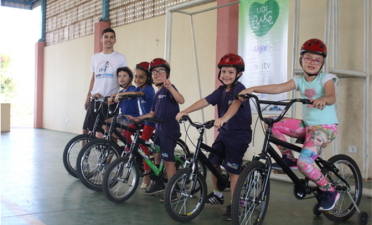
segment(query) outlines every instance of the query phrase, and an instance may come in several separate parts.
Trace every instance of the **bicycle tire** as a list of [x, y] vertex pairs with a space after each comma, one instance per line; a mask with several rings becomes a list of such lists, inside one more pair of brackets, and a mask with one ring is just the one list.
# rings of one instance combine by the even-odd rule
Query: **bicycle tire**
[[[187, 168], [178, 171], [170, 180], [167, 185], [164, 194], [164, 204], [167, 212], [170, 217], [176, 221], [181, 222], [187, 222], [192, 220], [199, 215], [203, 208], [205, 204], [207, 193], [207, 186], [204, 178], [198, 171], [197, 175], [196, 184], [194, 191], [189, 189], [194, 184], [195, 180], [195, 174], [192, 174], [192, 170], [191, 168]], [[177, 199], [172, 200], [172, 196], [173, 192], [177, 193]], [[189, 179], [191, 174], [193, 176], [192, 180]]]
[[268, 179], [265, 194], [264, 201], [259, 201], [263, 191], [264, 174], [267, 174], [265, 169], [265, 165], [261, 162], [257, 161], [253, 161], [246, 166], [240, 175], [235, 188], [232, 203], [232, 224], [236, 225], [245, 224], [252, 224], [259, 225], [263, 223], [265, 215], [267, 211], [270, 195], [270, 180]]
[[[104, 168], [106, 164], [105, 160], [106, 160], [105, 156], [101, 153], [106, 153], [106, 147], [108, 144], [108, 140], [104, 139], [96, 139], [91, 141], [83, 147], [79, 153], [77, 160], [76, 169], [79, 178], [84, 185], [88, 188], [94, 191], [102, 191], [102, 180], [104, 173]], [[112, 162], [120, 156], [122, 151], [120, 147], [114, 142], [110, 142], [111, 149], [108, 151], [111, 156], [110, 162]], [[89, 167], [88, 169], [83, 170], [83, 165], [84, 161], [88, 163]]]
[[79, 153], [83, 146], [79, 142], [84, 141], [88, 142], [93, 139], [97, 139], [93, 135], [87, 134], [81, 134], [71, 139], [66, 145], [63, 152], [63, 163], [66, 170], [70, 175], [76, 178], [79, 178], [76, 171], [76, 160]]
[[[189, 149], [185, 142], [181, 139], [180, 138], [177, 140], [177, 144], [175, 148], [175, 154], [179, 153], [183, 153], [183, 155], [191, 154], [190, 153]], [[176, 147], [179, 146], [180, 146], [180, 148]]]
[[[327, 161], [333, 164], [339, 169], [338, 174], [344, 179], [348, 182], [351, 188], [350, 191], [351, 191], [350, 195], [353, 196], [353, 200], [358, 206], [360, 202], [362, 197], [362, 177], [359, 168], [354, 160], [348, 156], [339, 154], [341, 155], [336, 155], [331, 158]], [[330, 220], [336, 222], [340, 222], [345, 221], [351, 217], [356, 211], [356, 208], [350, 199], [346, 191], [338, 191], [340, 195], [339, 199], [335, 206], [335, 208], [329, 211], [324, 211], [323, 214]], [[326, 178], [332, 185], [345, 186], [344, 182], [343, 182], [328, 168], [323, 167], [322, 172]]]
[[[105, 172], [102, 183], [102, 188], [105, 195], [109, 200], [115, 203], [121, 203], [129, 199], [135, 192], [138, 186], [139, 180], [139, 170], [138, 165], [133, 161], [129, 168], [127, 167], [128, 157], [122, 157], [117, 159], [109, 165]], [[129, 179], [125, 182], [122, 180], [126, 178]]]
[[[205, 165], [201, 160], [197, 159], [197, 162], [198, 170], [203, 176], [206, 180], [207, 174], [207, 169]], [[176, 161], [175, 164], [177, 170], [178, 170], [190, 167], [191, 169], [191, 165], [188, 165], [188, 167], [185, 167], [185, 165], [180, 165], [182, 164], [178, 161]], [[186, 160], [190, 161], [193, 157], [193, 154], [187, 154], [185, 159], [185, 156], [180, 157], [181, 160], [185, 162], [185, 160]]]

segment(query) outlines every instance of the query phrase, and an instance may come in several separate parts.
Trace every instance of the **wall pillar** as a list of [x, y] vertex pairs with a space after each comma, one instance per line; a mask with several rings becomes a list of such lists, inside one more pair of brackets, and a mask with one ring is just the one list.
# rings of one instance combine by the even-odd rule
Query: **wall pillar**
[[[239, 4], [235, 4], [228, 6], [217, 9], [217, 30], [216, 53], [216, 66], [220, 60], [222, 56], [228, 53], [233, 53], [237, 54], [238, 50], [238, 40], [239, 18]], [[217, 0], [217, 5], [223, 5], [237, 0]], [[215, 88], [220, 87], [221, 83], [217, 78], [219, 71], [216, 67]], [[215, 112], [215, 118], [218, 118], [217, 109]], [[215, 137], [218, 134], [217, 129], [215, 129]]]
[[43, 91], [44, 69], [44, 52], [45, 42], [41, 41], [38, 41], [35, 45], [35, 91], [34, 112], [34, 128], [42, 128], [43, 126]]
[[101, 42], [102, 36], [102, 31], [107, 28], [109, 28], [111, 27], [110, 22], [102, 21], [100, 21], [94, 24], [95, 28], [94, 37], [94, 53], [98, 53], [103, 51], [103, 46]]

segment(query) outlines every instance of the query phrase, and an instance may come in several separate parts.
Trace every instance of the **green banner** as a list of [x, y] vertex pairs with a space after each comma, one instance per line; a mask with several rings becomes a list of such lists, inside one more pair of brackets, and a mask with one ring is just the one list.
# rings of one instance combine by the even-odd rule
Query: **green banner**
[[[262, 85], [274, 84], [286, 82], [287, 78], [287, 60], [288, 26], [288, 12], [289, 0], [240, 0], [239, 25], [239, 53], [245, 61], [245, 71], [240, 81], [247, 87]], [[274, 101], [286, 99], [288, 95], [285, 94], [269, 95], [260, 94], [259, 98], [265, 100], [272, 100]], [[269, 107], [264, 111], [272, 113], [280, 109], [280, 107]], [[252, 112], [256, 112], [255, 107], [252, 107]]]

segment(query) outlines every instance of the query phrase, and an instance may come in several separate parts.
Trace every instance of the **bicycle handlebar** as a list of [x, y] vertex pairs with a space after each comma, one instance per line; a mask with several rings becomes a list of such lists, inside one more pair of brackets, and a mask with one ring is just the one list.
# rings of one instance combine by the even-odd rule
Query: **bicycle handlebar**
[[[278, 101], [273, 101], [259, 100], [257, 96], [252, 94], [246, 94], [242, 95], [237, 95], [237, 97], [242, 97], [247, 99], [252, 98], [256, 99], [255, 100], [255, 103], [257, 107], [257, 109], [260, 109], [259, 104], [266, 104], [281, 105], [285, 106], [285, 107], [279, 116], [271, 121], [273, 123], [279, 122], [284, 116], [290, 107], [296, 102], [300, 102], [304, 104], [311, 104], [310, 100], [308, 99], [293, 99], [288, 102]], [[262, 116], [262, 112], [261, 110], [257, 110], [260, 118], [262, 121], [266, 122], [265, 118]]]
[[148, 118], [144, 118], [137, 121], [129, 121], [133, 124], [139, 124], [145, 121], [146, 122], [150, 122], [159, 123], [163, 122], [163, 120], [158, 118], [150, 117], [146, 117]]
[[185, 115], [180, 118], [179, 123], [183, 123], [184, 122], [189, 121], [192, 126], [196, 128], [204, 128], [209, 129], [213, 127], [214, 125], [215, 120], [211, 120], [206, 122], [203, 124], [199, 124], [193, 123], [189, 116]]

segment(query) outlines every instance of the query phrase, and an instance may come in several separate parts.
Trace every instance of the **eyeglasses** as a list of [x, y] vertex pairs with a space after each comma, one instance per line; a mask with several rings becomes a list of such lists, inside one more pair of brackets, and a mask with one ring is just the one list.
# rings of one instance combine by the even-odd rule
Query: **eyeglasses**
[[309, 57], [304, 57], [306, 58], [303, 58], [306, 63], [311, 64], [311, 62], [314, 62], [315, 65], [321, 65], [324, 61], [323, 60], [315, 59], [313, 61], [313, 59]]
[[151, 72], [153, 74], [151, 75], [163, 74], [167, 71], [163, 70], [156, 71], [155, 70]]

